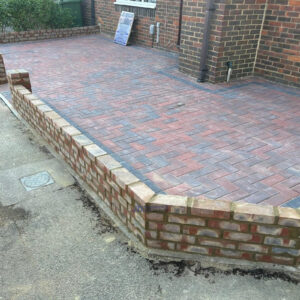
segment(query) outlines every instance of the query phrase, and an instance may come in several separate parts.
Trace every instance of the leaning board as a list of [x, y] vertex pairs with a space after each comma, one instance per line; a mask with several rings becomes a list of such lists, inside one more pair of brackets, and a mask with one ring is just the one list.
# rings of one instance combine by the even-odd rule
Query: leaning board
[[119, 21], [117, 30], [115, 35], [114, 42], [125, 46], [129, 43], [128, 42], [131, 32], [132, 27], [134, 20], [134, 13], [123, 11], [122, 12]]

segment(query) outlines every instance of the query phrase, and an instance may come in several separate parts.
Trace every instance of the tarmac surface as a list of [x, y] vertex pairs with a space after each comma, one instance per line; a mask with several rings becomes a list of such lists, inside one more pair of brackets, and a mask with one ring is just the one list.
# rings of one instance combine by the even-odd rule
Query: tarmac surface
[[[77, 300], [160, 299], [184, 300], [189, 299], [234, 299], [263, 299], [299, 299], [299, 285], [283, 279], [266, 276], [259, 271], [251, 275], [245, 274], [237, 275], [201, 269], [200, 263], [184, 262], [169, 262], [151, 261], [143, 257], [130, 248], [127, 240], [105, 216], [103, 212], [96, 209], [68, 171], [64, 162], [56, 158], [49, 152], [45, 142], [37, 137], [5, 107], [0, 99], [0, 126], [1, 130], [0, 141], [0, 299], [28, 300], [67, 299]], [[48, 172], [55, 183], [37, 188], [38, 181], [23, 181], [35, 189], [27, 192], [20, 180], [40, 172]]]

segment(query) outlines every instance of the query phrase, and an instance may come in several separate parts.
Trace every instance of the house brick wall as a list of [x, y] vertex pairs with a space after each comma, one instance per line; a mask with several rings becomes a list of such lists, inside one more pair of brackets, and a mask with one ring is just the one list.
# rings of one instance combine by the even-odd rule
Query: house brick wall
[[[252, 75], [255, 73], [283, 83], [299, 86], [300, 71], [299, 14], [300, 1], [295, 0], [215, 0], [215, 9], [211, 22], [211, 27], [207, 64], [209, 71], [206, 78], [212, 82], [222, 82], [226, 80], [227, 72], [227, 62], [232, 62], [233, 68], [232, 78], [238, 78]], [[121, 10], [132, 11], [136, 13], [136, 18], [133, 29], [131, 41], [142, 45], [175, 51], [180, 51], [179, 60], [179, 70], [194, 77], [199, 77], [200, 61], [200, 53], [203, 39], [204, 23], [206, 12], [206, 0], [183, 1], [183, 10], [180, 49], [177, 44], [179, 28], [180, 0], [157, 0], [156, 10], [146, 9], [139, 9], [126, 6], [114, 5], [115, 0], [95, 0], [96, 12], [96, 18], [101, 24], [102, 31], [111, 35], [115, 33]], [[159, 44], [155, 44], [155, 36], [150, 36], [149, 31], [150, 24], [156, 24], [157, 22], [161, 23]]]
[[[208, 75], [209, 81], [215, 82], [226, 81], [227, 69], [226, 63], [230, 61], [233, 65], [233, 69], [232, 78], [235, 78], [252, 75], [260, 31], [262, 23], [264, 10], [264, 0], [215, 0], [215, 10], [212, 17], [209, 47], [207, 65], [209, 70]], [[184, 72], [196, 77], [199, 75], [200, 59], [200, 50], [202, 45], [206, 2], [205, 0], [201, 0], [196, 2], [184, 2], [182, 39], [180, 57], [180, 69]]]
[[[206, 0], [199, 0], [197, 1], [184, 1], [183, 6], [182, 26], [181, 37], [181, 43], [179, 61], [179, 69], [183, 72], [195, 77], [199, 77], [200, 67], [200, 54], [203, 38], [204, 25], [206, 12]], [[216, 10], [213, 14], [211, 25], [211, 33], [210, 37], [208, 65], [210, 70], [208, 74], [211, 80], [213, 72], [219, 54], [221, 43], [222, 26], [223, 18], [216, 17], [224, 14], [225, 5], [222, 1], [216, 2], [215, 5]]]
[[[209, 63], [211, 66], [212, 80], [216, 82], [224, 81], [226, 78], [228, 69], [226, 63], [230, 61], [233, 65], [233, 69], [232, 78], [237, 78], [252, 75], [254, 66], [260, 32], [263, 20], [263, 16], [265, 7], [265, 0], [234, 0], [226, 2], [222, 24], [221, 45], [219, 48], [219, 58], [217, 53], [214, 53]], [[223, 17], [219, 15], [218, 18], [220, 19]], [[215, 60], [216, 64], [212, 64]]]
[[[114, 4], [115, 0], [95, 0], [96, 18], [101, 24], [101, 31], [108, 34], [113, 35], [115, 34], [121, 11], [131, 11], [135, 13], [135, 21], [133, 27], [131, 39], [132, 42], [146, 46], [164, 49], [172, 51], [177, 51], [177, 45], [179, 26], [179, 20], [180, 0], [157, 0], [156, 9], [132, 8], [134, 7], [116, 5]], [[151, 24], [157, 25], [155, 24], [160, 21], [160, 38], [159, 43], [155, 43], [156, 35], [152, 36], [149, 33], [149, 28]]]
[[[226, 80], [227, 68], [226, 62], [233, 62], [233, 71], [232, 78], [238, 78], [251, 75], [255, 73], [276, 81], [296, 86], [300, 86], [300, 15], [300, 1], [292, 0], [215, 0], [216, 9], [212, 17], [209, 50], [207, 64], [209, 69], [208, 78], [210, 82], [221, 82]], [[180, 70], [195, 77], [199, 76], [200, 58], [200, 52], [203, 36], [205, 9], [205, 0], [190, 2], [184, 2], [183, 17], [183, 25], [180, 58]]]
[[84, 135], [43, 102], [31, 93], [29, 74], [25, 70], [7, 71], [12, 95], [13, 106], [28, 123], [41, 134], [75, 171], [94, 191], [127, 228], [134, 235], [148, 248], [167, 250], [179, 253], [187, 253], [204, 256], [228, 258], [293, 266], [300, 266], [300, 210], [289, 208], [262, 206], [246, 203], [233, 203], [208, 199], [203, 197], [197, 199], [179, 196], [157, 194], [103, 150]]
[[255, 73], [274, 80], [296, 86], [300, 86], [300, 0], [268, 0], [268, 2], [264, 24], [261, 37], [260, 45], [257, 56], [257, 60], [255, 68]]

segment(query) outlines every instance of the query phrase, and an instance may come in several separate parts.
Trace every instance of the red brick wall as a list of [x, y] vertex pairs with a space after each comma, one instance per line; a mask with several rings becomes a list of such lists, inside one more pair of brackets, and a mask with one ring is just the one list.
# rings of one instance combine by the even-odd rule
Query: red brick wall
[[[181, 40], [179, 63], [179, 67], [181, 71], [195, 77], [199, 77], [200, 65], [200, 54], [202, 43], [204, 26], [206, 11], [206, 0], [199, 0], [197, 1], [184, 1], [183, 10]], [[213, 14], [211, 25], [211, 29], [209, 51], [208, 66], [209, 64], [209, 75], [212, 81], [213, 79], [216, 65], [220, 52], [222, 32], [223, 17], [225, 8], [223, 1], [216, 1], [215, 6], [216, 10]]]
[[[252, 75], [253, 71], [259, 37], [262, 24], [265, 5], [265, 0], [231, 0], [225, 7], [225, 9], [222, 26], [222, 31], [221, 44], [219, 56], [215, 55], [217, 62], [214, 68], [211, 69], [213, 80], [217, 82], [224, 81], [226, 78], [228, 68], [226, 64], [229, 61], [233, 63], [233, 69], [232, 78], [237, 78]], [[223, 17], [218, 14], [217, 18], [221, 19]]]
[[[208, 60], [207, 64], [209, 68], [208, 77], [210, 81], [215, 82], [225, 81], [227, 70], [226, 62], [230, 61], [234, 64], [232, 78], [238, 78], [251, 75], [255, 72], [268, 78], [287, 84], [299, 86], [300, 84], [300, 0], [250, 0], [216, 0], [216, 10], [213, 14], [211, 28]], [[180, 70], [195, 77], [199, 76], [200, 52], [203, 35], [203, 26], [205, 14], [205, 0], [184, 1], [182, 36], [180, 59]]]
[[283, 83], [287, 83], [296, 86], [300, 86], [300, 0], [268, 0], [268, 4], [260, 43], [255, 70], [256, 73]]
[[179, 196], [155, 194], [146, 184], [142, 182], [103, 150], [70, 124], [43, 102], [31, 93], [29, 75], [25, 70], [8, 71], [8, 80], [11, 88], [13, 105], [23, 118], [44, 137], [74, 170], [94, 191], [120, 221], [136, 237], [148, 248], [173, 251], [174, 255], [181, 253], [194, 254], [196, 259], [201, 255], [211, 257], [221, 257], [294, 266], [300, 266], [300, 210], [289, 208], [256, 205], [247, 203], [233, 203], [216, 200], [212, 200], [202, 197], [197, 199]]
[[[227, 72], [227, 67], [226, 63], [229, 61], [233, 63], [233, 69], [232, 78], [236, 78], [251, 75], [253, 70], [260, 30], [262, 23], [264, 8], [264, 0], [232, 0], [228, 1], [220, 0], [215, 0], [215, 10], [212, 17], [209, 50], [207, 64], [209, 69], [208, 76], [210, 81], [214, 82], [225, 81]], [[205, 6], [206, 0], [201, 0], [192, 2], [184, 1], [183, 20], [182, 43], [180, 55], [180, 70], [195, 77], [199, 76], [200, 53], [203, 37], [205, 13]]]
[[[165, 49], [173, 51], [177, 51], [177, 43], [179, 27], [179, 14], [180, 0], [157, 0], [156, 9], [139, 9], [139, 13], [133, 8], [116, 5], [114, 4], [115, 0], [95, 0], [96, 16], [97, 21], [101, 23], [101, 31], [113, 36], [116, 30], [121, 11], [123, 10], [135, 12], [136, 17], [131, 38], [132, 42], [151, 47], [152, 45], [152, 37], [149, 33], [149, 26], [152, 24], [156, 25], [157, 22], [160, 22], [160, 39], [159, 44], [153, 43], [153, 47]], [[156, 36], [154, 36], [155, 41]]]
[[[251, 75], [255, 73], [285, 83], [299, 86], [300, 70], [300, 33], [299, 0], [269, 0], [266, 7], [266, 0], [215, 0], [216, 9], [212, 18], [210, 40], [207, 64], [209, 69], [208, 78], [210, 82], [221, 82], [226, 80], [227, 68], [226, 62], [233, 62], [233, 69], [232, 78], [238, 78]], [[180, 0], [157, 0], [156, 10], [143, 10], [137, 14], [132, 35], [132, 42], [148, 46], [175, 51], [179, 49], [177, 45], [179, 26], [179, 20]], [[199, 75], [200, 54], [203, 36], [206, 0], [195, 0], [193, 1], [183, 1], [183, 9], [181, 41], [179, 63], [180, 70], [195, 77]], [[96, 19], [100, 21], [103, 32], [114, 35], [121, 11], [126, 10], [132, 11], [132, 8], [114, 5], [115, 0], [95, 0], [96, 12]], [[149, 25], [161, 22], [160, 44], [152, 43], [152, 38], [149, 34]]]
[[54, 29], [34, 30], [19, 32], [9, 32], [0, 34], [0, 44], [5, 43], [11, 43], [27, 41], [31, 41], [48, 39], [63, 38], [77, 36], [82, 35], [95, 34], [100, 32], [99, 26], [88, 26], [84, 27], [78, 27], [59, 29]]

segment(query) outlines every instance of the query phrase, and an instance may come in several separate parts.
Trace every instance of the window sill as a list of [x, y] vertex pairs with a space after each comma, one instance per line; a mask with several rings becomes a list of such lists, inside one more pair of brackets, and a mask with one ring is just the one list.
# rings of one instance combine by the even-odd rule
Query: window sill
[[155, 9], [156, 7], [156, 3], [150, 3], [144, 2], [132, 1], [122, 0], [118, 0], [113, 4], [118, 5], [129, 6], [145, 8]]

